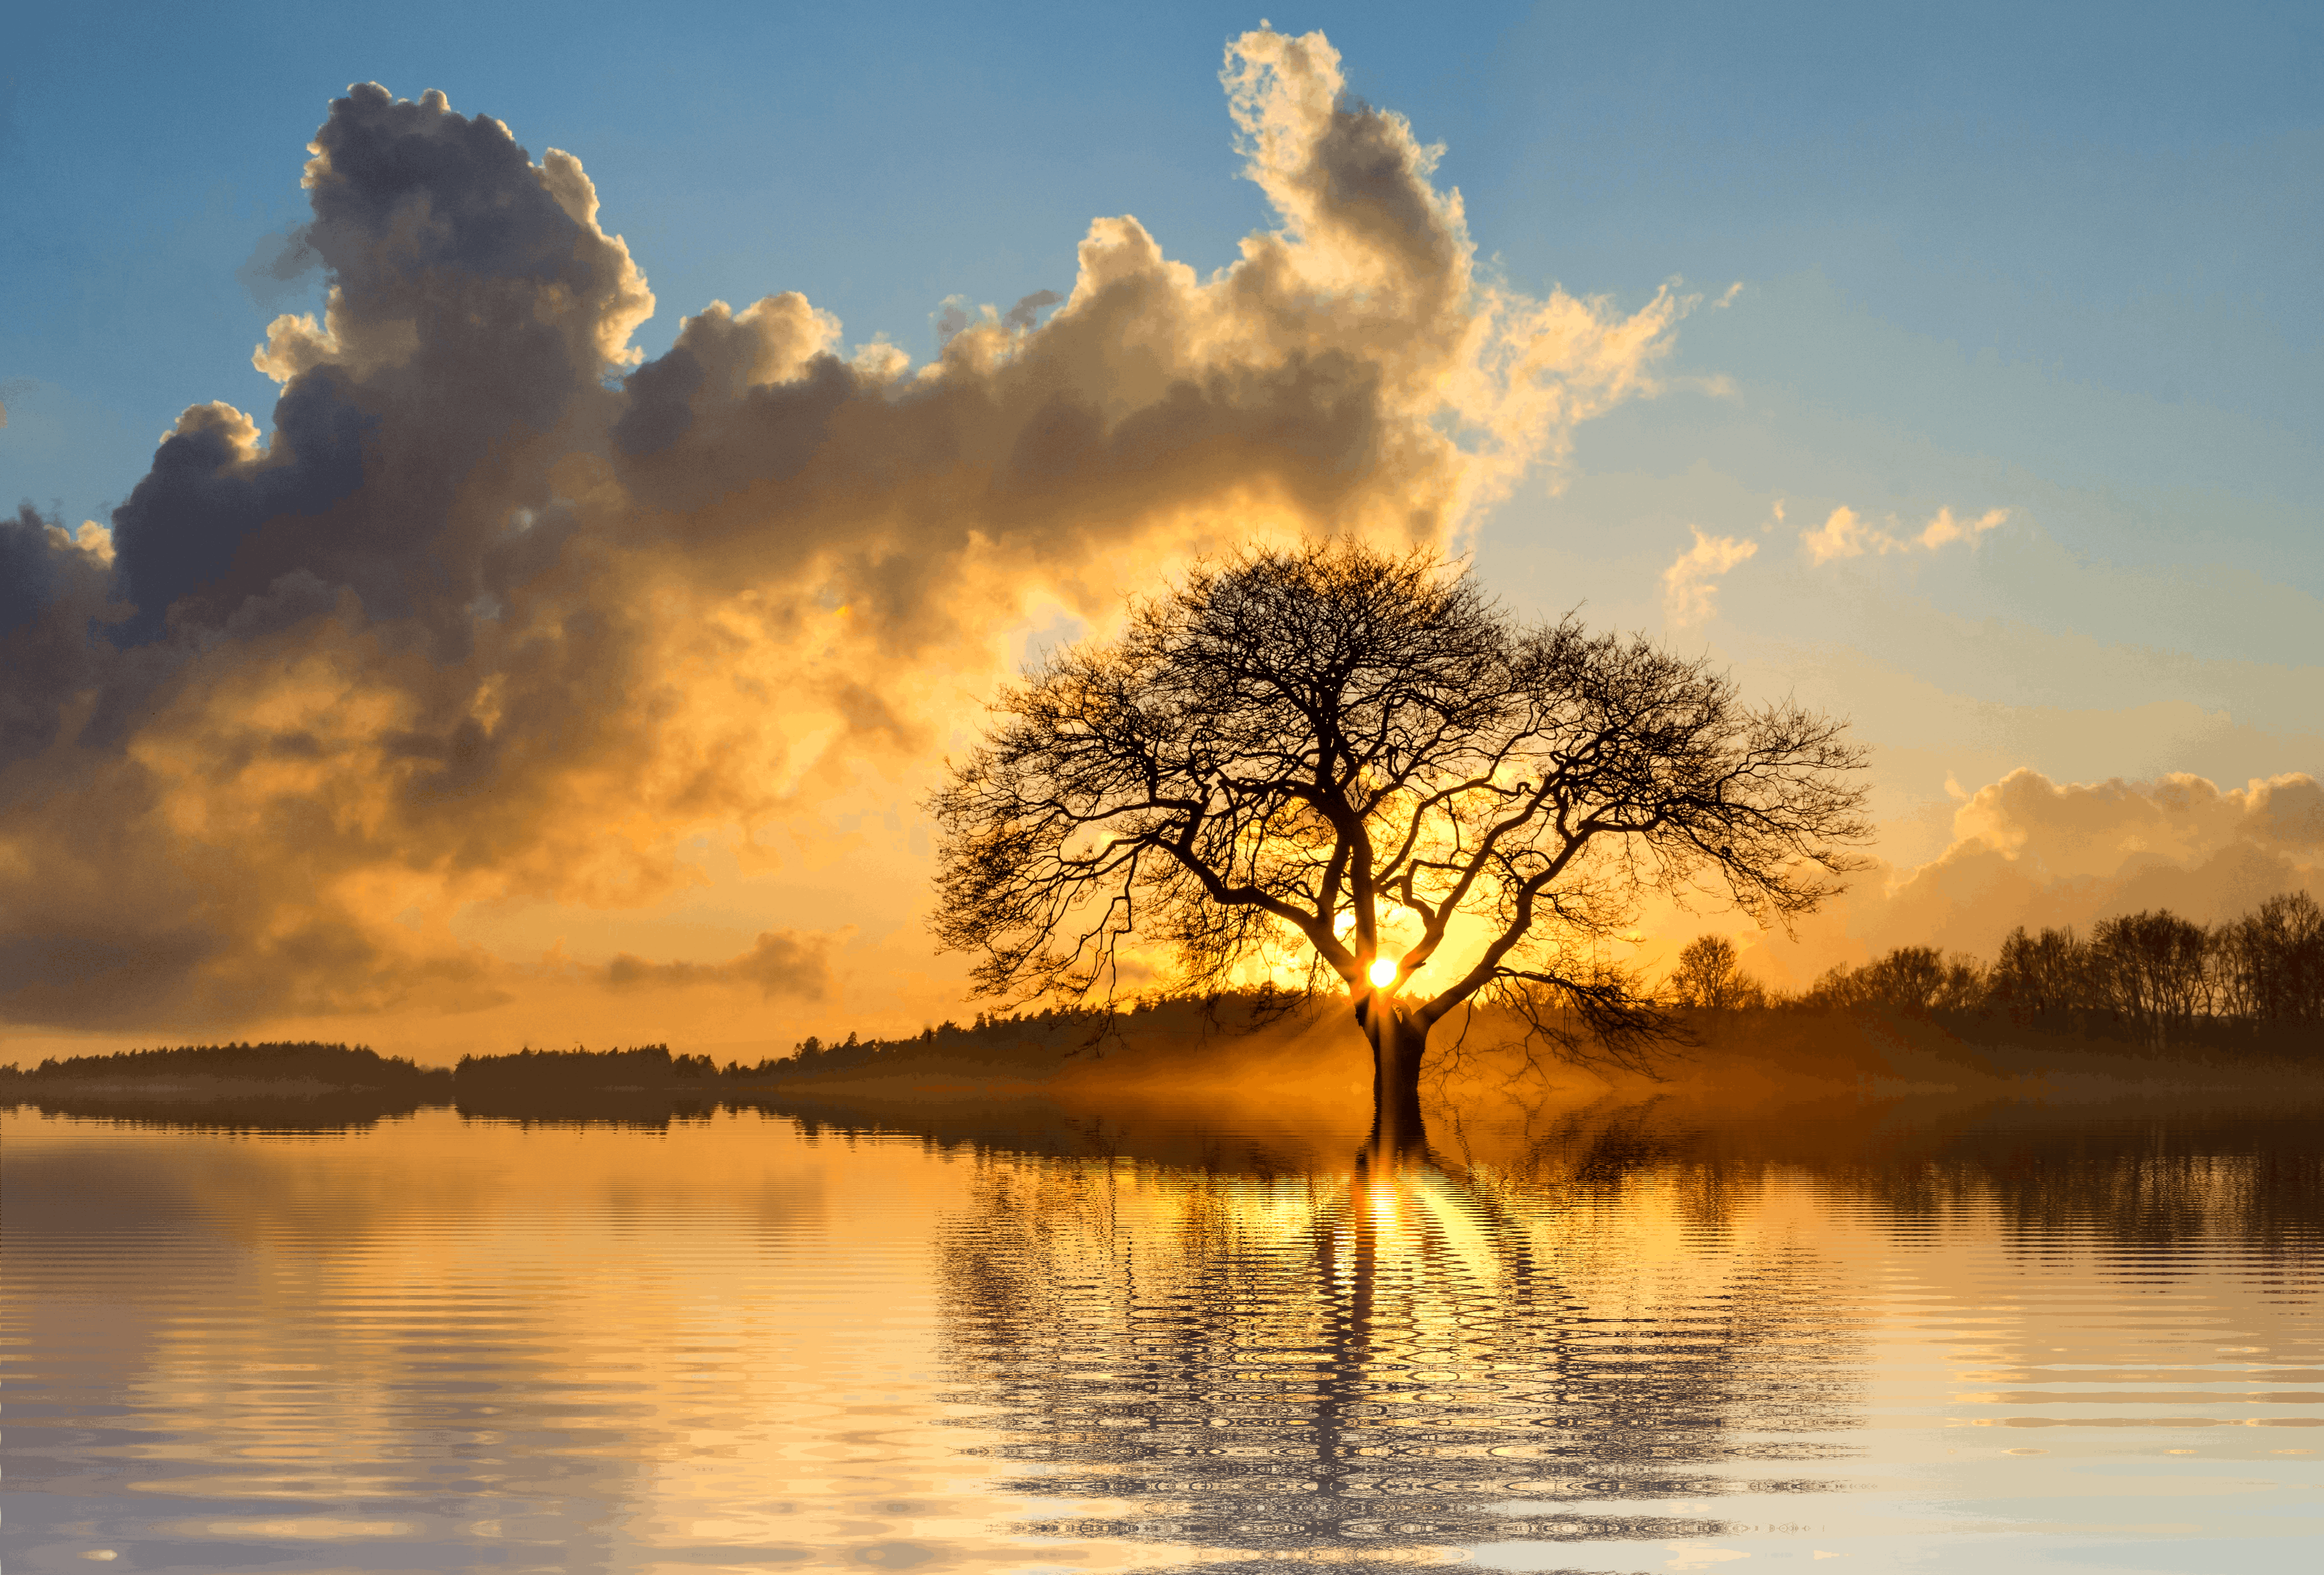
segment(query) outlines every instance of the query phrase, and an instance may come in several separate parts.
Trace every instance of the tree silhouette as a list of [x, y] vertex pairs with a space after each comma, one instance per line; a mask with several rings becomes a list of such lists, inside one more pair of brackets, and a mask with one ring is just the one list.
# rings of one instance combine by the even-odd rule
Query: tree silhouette
[[2215, 980], [2209, 966], [2210, 944], [2203, 927], [2164, 910], [2101, 920], [2093, 929], [2090, 945], [2104, 1002], [2134, 1025], [2158, 1050], [2211, 1011]]
[[1374, 1046], [1377, 1139], [1393, 1148], [1419, 1139], [1418, 1073], [1431, 1028], [1456, 1006], [1481, 998], [1509, 1002], [1564, 1053], [1635, 1059], [1666, 1025], [1657, 1006], [1607, 955], [1648, 890], [1707, 890], [1766, 920], [1812, 910], [1852, 863], [1840, 848], [1863, 837], [1858, 750], [1836, 722], [1788, 702], [1748, 708], [1727, 676], [1633, 637], [1591, 634], [1576, 622], [1520, 624], [1432, 549], [1391, 553], [1338, 539], [1295, 547], [1250, 549], [1132, 607], [1121, 637], [1056, 652], [1002, 694], [986, 737], [928, 802], [942, 832], [935, 931], [943, 946], [979, 955], [975, 984], [984, 994], [1075, 999], [1118, 991], [1124, 943], [1157, 944], [1174, 955], [1180, 983], [1209, 988], [1296, 963], [1311, 983], [1338, 981]]
[[1855, 1007], [1881, 1007], [1923, 1015], [1934, 1009], [1968, 1009], [1982, 1003], [1988, 985], [1985, 972], [1972, 959], [1958, 954], [1949, 958], [1932, 947], [1902, 945], [1875, 961], [1855, 968], [1839, 964], [1821, 977], [1810, 991], [1810, 999], [1822, 1005]]
[[1992, 998], [2035, 1020], [2057, 1016], [2088, 1005], [2092, 991], [2089, 950], [2070, 925], [2062, 929], [2045, 928], [2035, 937], [2020, 924], [2004, 938], [1997, 960], [1987, 980]]
[[2222, 991], [2231, 1014], [2248, 1021], [2312, 1024], [2324, 1022], [2324, 909], [2305, 891], [2294, 891], [2270, 897], [2254, 912], [2221, 930], [2215, 940], [2219, 952]]
[[1722, 936], [1705, 934], [1683, 948], [1665, 987], [1677, 1005], [1701, 1009], [1725, 1010], [1765, 1005], [1766, 990], [1741, 969], [1738, 950], [1732, 941]]

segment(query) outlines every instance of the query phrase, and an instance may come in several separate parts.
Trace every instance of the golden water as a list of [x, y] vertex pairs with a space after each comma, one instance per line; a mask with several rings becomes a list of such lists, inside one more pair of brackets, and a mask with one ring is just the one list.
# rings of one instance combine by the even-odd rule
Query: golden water
[[335, 1135], [198, 1133], [19, 1114], [3, 1118], [8, 1570], [497, 1570], [1357, 1569], [1446, 1561], [1518, 1570], [2258, 1570], [2307, 1568], [2324, 1541], [2324, 1144], [2302, 1117], [1999, 1112], [1811, 1159], [1792, 1134], [1601, 1114], [1392, 1174], [1306, 1160], [1198, 1164], [1103, 1153], [1069, 1129], [1023, 1144], [844, 1135], [752, 1112], [649, 1130], [475, 1122], [439, 1110]]

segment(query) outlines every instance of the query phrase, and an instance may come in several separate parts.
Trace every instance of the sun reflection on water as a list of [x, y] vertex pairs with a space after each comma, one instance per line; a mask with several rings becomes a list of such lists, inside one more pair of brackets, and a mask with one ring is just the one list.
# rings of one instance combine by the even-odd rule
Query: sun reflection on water
[[2222, 1568], [2320, 1533], [2311, 1428], [2324, 1424], [2324, 1164], [2309, 1124], [2017, 1130], [2014, 1116], [1849, 1135], [1833, 1123], [1720, 1127], [1638, 1108], [1597, 1112], [1407, 1163], [1321, 1160], [1205, 1132], [1148, 1140], [1087, 1126], [958, 1143], [727, 1115], [658, 1132], [416, 1118], [337, 1137], [235, 1137], [4, 1116], [7, 1265], [0, 1331], [12, 1393], [12, 1575], [116, 1554], [127, 1568], [1220, 1568], [1294, 1561], [1351, 1570], [1461, 1559], [1489, 1568], [1710, 1569], [1724, 1555], [1843, 1554], [1884, 1568], [1933, 1549], [2000, 1571], [2061, 1553], [2118, 1561], [2156, 1537]]

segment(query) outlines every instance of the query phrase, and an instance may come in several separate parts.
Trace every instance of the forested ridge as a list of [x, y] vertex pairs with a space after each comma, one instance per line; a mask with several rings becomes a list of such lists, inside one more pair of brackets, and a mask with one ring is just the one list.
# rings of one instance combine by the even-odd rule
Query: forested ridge
[[2238, 919], [2206, 927], [2163, 909], [2103, 919], [2085, 937], [2071, 927], [2012, 930], [1992, 962], [1926, 946], [1903, 946], [1860, 966], [1833, 968], [1796, 996], [1765, 989], [1749, 976], [1731, 943], [1720, 937], [1703, 937], [1685, 949], [1665, 989], [1674, 1005], [1711, 1009], [1760, 1006], [1987, 1014], [2049, 1032], [2080, 1031], [2138, 1039], [2159, 1050], [2196, 1036], [2213, 1040], [2243, 1029], [2280, 1036], [2310, 1031], [2324, 1039], [2324, 910], [2303, 891], [2273, 896]]

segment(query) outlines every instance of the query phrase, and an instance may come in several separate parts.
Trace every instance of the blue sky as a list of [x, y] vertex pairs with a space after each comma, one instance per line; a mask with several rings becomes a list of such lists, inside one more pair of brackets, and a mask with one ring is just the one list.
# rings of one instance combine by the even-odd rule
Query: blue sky
[[[1683, 364], [1893, 423], [2072, 486], [2227, 494], [2292, 509], [2313, 496], [2324, 403], [2324, 303], [2312, 285], [2324, 235], [2324, 22], [2313, 6], [1951, 6], [1899, 17], [1895, 7], [1472, 7], [1422, 23], [1408, 7], [1326, 7], [1270, 17], [1284, 31], [1324, 27], [1348, 62], [1351, 88], [1448, 148], [1440, 176], [1463, 190], [1476, 242], [1517, 282], [1638, 299], [1666, 277], [1752, 286], [1750, 308], [1683, 336]], [[651, 353], [704, 301], [798, 287], [864, 338], [879, 332], [924, 357], [945, 296], [1001, 301], [1070, 282], [1073, 246], [1091, 216], [1130, 211], [1196, 267], [1222, 264], [1264, 209], [1236, 171], [1214, 82], [1221, 42], [1258, 18], [1233, 7], [678, 7], [410, 5], [379, 11], [255, 5], [221, 15], [159, 5], [47, 7], [13, 24], [0, 168], [11, 310], [0, 330], [6, 487], [79, 515], [123, 495], [180, 407], [216, 396], [263, 409], [272, 389], [245, 362], [271, 312], [235, 276], [261, 236], [304, 217], [296, 174], [327, 97], [366, 77], [410, 97], [428, 86], [584, 160], [662, 303], [641, 338]], [[2324, 589], [2324, 557], [2263, 508], [2220, 546], [2260, 571]], [[2131, 518], [2113, 547], [2131, 561], [2167, 561], [2185, 542], [2178, 523]]]
[[[2324, 10], [2312, 5], [1598, 6], [1005, 8], [411, 5], [366, 11], [255, 4], [220, 12], [90, 4], [17, 15], [0, 69], [1, 500], [28, 499], [69, 526], [124, 499], [181, 409], [219, 398], [266, 420], [277, 390], [249, 359], [273, 315], [318, 306], [319, 279], [250, 283], [252, 260], [308, 213], [298, 175], [329, 101], [358, 79], [501, 117], [536, 161], [553, 146], [577, 155], [659, 302], [636, 340], [653, 357], [704, 304], [795, 290], [843, 320], [849, 346], [882, 338], [925, 362], [945, 301], [999, 304], [1074, 283], [1076, 246], [1099, 216], [1135, 214], [1170, 255], [1208, 274], [1274, 219], [1237, 152], [1218, 77], [1224, 44], [1257, 23], [1328, 32], [1355, 97], [1401, 114], [1443, 153], [1434, 180], [1460, 190], [1484, 273], [1538, 299], [1554, 284], [1629, 312], [1672, 280], [1699, 301], [1678, 326], [1658, 392], [1580, 424], [1571, 451], [1471, 523], [1479, 565], [1517, 606], [1650, 629], [1731, 664], [1753, 693], [1789, 692], [1847, 714], [1874, 746], [1882, 855], [1900, 875], [1960, 844], [1983, 790], [2024, 767], [2062, 784], [2193, 773], [2221, 785], [2324, 769]], [[734, 886], [715, 919], [669, 907], [659, 952], [741, 946], [764, 888]], [[1683, 616], [1666, 579], [1693, 542], [1728, 553]], [[1803, 537], [1846, 508], [1876, 546], [1822, 559]], [[1908, 545], [1942, 511], [1992, 530], [1929, 551]]]

